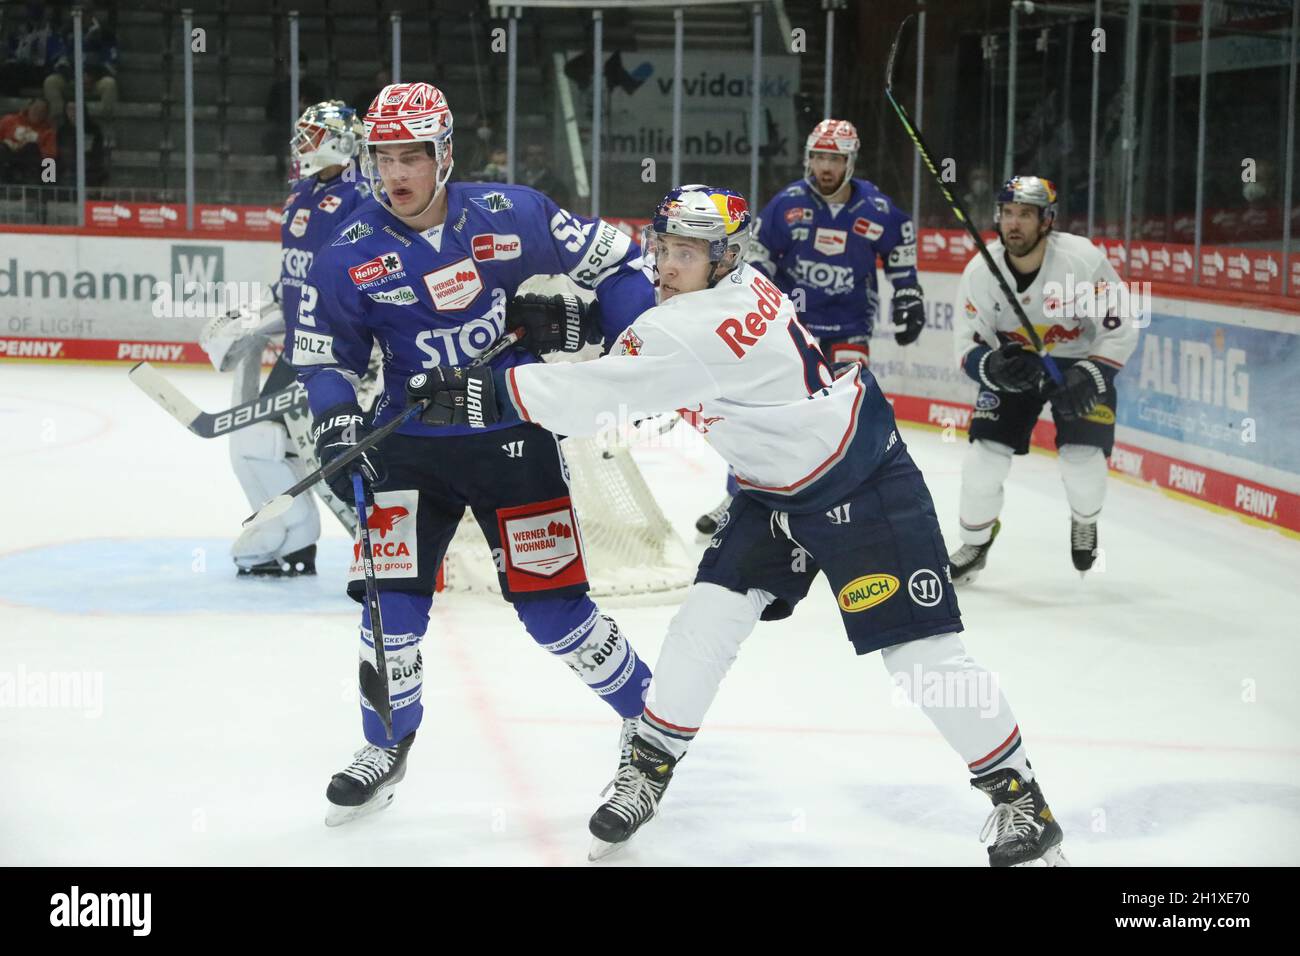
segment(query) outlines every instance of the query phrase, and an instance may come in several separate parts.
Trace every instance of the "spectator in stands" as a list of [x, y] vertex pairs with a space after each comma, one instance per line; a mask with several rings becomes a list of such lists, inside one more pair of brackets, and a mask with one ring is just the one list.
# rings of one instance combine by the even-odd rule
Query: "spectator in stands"
[[375, 98], [381, 90], [392, 83], [390, 70], [381, 68], [374, 76], [372, 84], [357, 91], [352, 100], [347, 103], [357, 110], [360, 114], [364, 115]]
[[46, 159], [55, 159], [57, 155], [56, 132], [49, 122], [48, 104], [42, 97], [32, 99], [24, 110], [0, 118], [0, 183], [25, 184], [39, 184], [42, 180], [42, 162]]
[[[111, 125], [118, 97], [118, 86], [116, 76], [117, 51], [115, 35], [95, 13], [91, 12], [88, 18], [83, 18], [84, 30], [82, 38], [84, 98], [96, 98], [101, 102], [100, 116], [107, 125]], [[63, 50], [55, 60], [53, 72], [44, 78], [43, 90], [53, 116], [58, 117], [63, 115], [65, 99], [73, 85], [75, 76], [75, 57], [71, 30], [67, 29], [64, 36]]]
[[507, 150], [502, 146], [493, 146], [488, 152], [488, 160], [482, 169], [469, 174], [468, 178], [473, 181], [486, 182], [504, 182], [507, 174], [506, 168], [508, 160]]
[[[70, 100], [65, 105], [65, 115], [57, 134], [58, 158], [57, 168], [59, 185], [66, 186], [75, 184], [77, 154], [76, 117], [76, 102]], [[86, 141], [84, 152], [86, 168], [85, 180], [88, 187], [104, 186], [107, 180], [107, 163], [108, 149], [102, 127], [88, 115], [84, 118]]]
[[966, 189], [962, 196], [962, 203], [975, 224], [981, 229], [990, 228], [994, 213], [995, 199], [988, 167], [982, 164], [972, 167]]
[[41, 4], [30, 4], [25, 22], [15, 30], [9, 33], [4, 51], [4, 63], [0, 67], [0, 95], [20, 95], [27, 89], [40, 87], [45, 77], [64, 51], [62, 35], [57, 26], [57, 12], [43, 10]]
[[526, 147], [522, 175], [518, 180], [523, 184], [538, 190], [550, 197], [562, 209], [569, 209], [569, 193], [567, 185], [551, 170], [547, 148], [541, 144], [532, 144]]

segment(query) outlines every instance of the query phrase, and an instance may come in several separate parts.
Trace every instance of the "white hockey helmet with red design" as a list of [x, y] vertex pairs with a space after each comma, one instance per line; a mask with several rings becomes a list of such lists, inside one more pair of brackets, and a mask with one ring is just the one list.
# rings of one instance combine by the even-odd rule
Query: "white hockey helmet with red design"
[[805, 142], [805, 178], [816, 188], [816, 180], [812, 173], [811, 166], [812, 153], [817, 152], [831, 153], [846, 156], [846, 167], [844, 177], [833, 191], [838, 191], [852, 175], [857, 155], [860, 148], [860, 141], [855, 125], [848, 121], [829, 118], [819, 122], [810, 133]]
[[439, 89], [425, 82], [391, 84], [383, 88], [369, 106], [364, 119], [366, 149], [364, 155], [365, 170], [374, 195], [384, 205], [389, 206], [381, 192], [382, 186], [375, 161], [375, 150], [378, 145], [414, 142], [426, 144], [426, 149], [438, 166], [438, 178], [434, 198], [441, 192], [450, 176], [453, 167], [452, 150], [453, 117], [444, 95]]

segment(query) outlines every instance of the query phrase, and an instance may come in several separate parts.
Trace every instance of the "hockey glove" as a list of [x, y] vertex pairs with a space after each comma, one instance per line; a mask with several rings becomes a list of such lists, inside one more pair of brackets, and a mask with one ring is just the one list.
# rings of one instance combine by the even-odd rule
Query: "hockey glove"
[[1009, 342], [994, 350], [990, 350], [979, 361], [979, 378], [982, 384], [995, 391], [1008, 392], [1039, 391], [1046, 376], [1046, 372], [1041, 359], [1036, 353], [1015, 342]]
[[461, 368], [438, 366], [426, 374], [421, 373], [411, 377], [407, 384], [408, 403], [414, 403], [422, 399], [430, 399], [431, 403], [422, 415], [422, 422], [435, 426], [467, 425], [473, 428], [482, 428], [498, 423], [501, 417], [496, 400], [494, 379], [490, 368]]
[[522, 327], [527, 331], [522, 343], [538, 356], [559, 352], [571, 353], [579, 351], [588, 342], [594, 343], [602, 340], [592, 307], [574, 295], [544, 295], [528, 294], [513, 298], [507, 309], [506, 328]]
[[1084, 360], [1076, 363], [1063, 372], [1064, 383], [1049, 394], [1050, 400], [1056, 413], [1063, 419], [1081, 418], [1092, 412], [1108, 389], [1108, 378], [1099, 366], [1091, 361]]
[[[374, 430], [365, 424], [359, 405], [354, 402], [346, 402], [335, 406], [316, 418], [312, 433], [317, 457], [323, 467], [365, 439]], [[352, 462], [351, 467], [342, 469], [328, 480], [329, 487], [335, 495], [355, 507], [351, 470], [360, 468], [367, 497], [371, 495], [371, 487], [387, 475], [377, 448], [372, 447]]]
[[925, 322], [925, 313], [922, 289], [918, 286], [894, 289], [891, 304], [892, 319], [895, 329], [895, 340], [898, 345], [905, 346], [913, 343], [919, 338]]

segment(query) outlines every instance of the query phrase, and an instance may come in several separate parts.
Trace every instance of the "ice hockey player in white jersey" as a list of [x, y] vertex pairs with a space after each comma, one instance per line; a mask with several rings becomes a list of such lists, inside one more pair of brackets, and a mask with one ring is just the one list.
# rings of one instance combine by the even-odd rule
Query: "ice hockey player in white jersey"
[[[264, 303], [253, 303], [209, 321], [200, 334], [200, 343], [219, 372], [233, 371], [233, 402], [239, 404], [280, 391], [294, 384], [295, 370], [282, 356], [263, 382], [261, 378], [262, 357], [267, 346], [281, 339], [285, 330], [284, 313], [297, 314], [301, 286], [316, 253], [338, 226], [370, 192], [364, 177], [358, 175], [357, 156], [365, 131], [355, 110], [338, 100], [310, 105], [297, 121], [290, 149], [292, 161], [291, 192], [286, 200], [281, 229], [280, 272], [275, 298]], [[230, 433], [230, 461], [251, 507], [258, 507], [317, 467], [307, 409], [299, 406], [278, 419], [261, 421]], [[285, 515], [242, 531], [231, 548], [239, 576], [286, 577], [315, 573], [316, 543], [320, 534], [320, 520], [314, 501], [302, 495]], [[355, 534], [356, 514], [322, 482], [313, 489], [349, 533]], [[364, 381], [367, 394], [373, 394], [379, 373], [377, 360]]]
[[1006, 182], [997, 196], [996, 218], [1000, 239], [988, 248], [1064, 378], [1064, 385], [1055, 387], [983, 257], [976, 255], [965, 268], [960, 281], [954, 335], [958, 366], [980, 386], [969, 432], [970, 446], [963, 465], [959, 518], [962, 546], [950, 558], [955, 584], [971, 583], [983, 568], [1000, 527], [1003, 487], [1014, 456], [1028, 454], [1032, 431], [1047, 401], [1055, 421], [1060, 470], [1071, 515], [1070, 547], [1073, 566], [1082, 574], [1092, 568], [1098, 548], [1097, 524], [1105, 496], [1108, 457], [1113, 445], [1118, 397], [1114, 379], [1135, 348], [1142, 316], [1103, 253], [1086, 237], [1055, 231], [1056, 189], [1048, 179], [1020, 175]]
[[[743, 197], [724, 189], [694, 184], [673, 189], [658, 207], [646, 242], [657, 278], [657, 305], [641, 314], [616, 340], [609, 355], [586, 363], [520, 366], [504, 370], [438, 367], [408, 381], [408, 396], [432, 401], [425, 422], [480, 427], [516, 420], [534, 422], [568, 435], [592, 435], [605, 424], [676, 408], [733, 467], [741, 487], [699, 565], [695, 583], [670, 625], [633, 743], [633, 760], [615, 776], [613, 795], [590, 818], [593, 860], [624, 844], [655, 812], [741, 644], [760, 621], [787, 618], [823, 570], [839, 605], [846, 633], [858, 655], [880, 650], [887, 668], [967, 764], [973, 782], [995, 805], [982, 836], [991, 838], [989, 864], [1062, 863], [1061, 834], [1026, 756], [1016, 719], [992, 677], [969, 657], [958, 634], [963, 629], [939, 525], [928, 490], [897, 431], [891, 408], [867, 367], [854, 362], [835, 376], [786, 295], [744, 260], [751, 218]], [[919, 689], [934, 684], [988, 689], [935, 703]]]

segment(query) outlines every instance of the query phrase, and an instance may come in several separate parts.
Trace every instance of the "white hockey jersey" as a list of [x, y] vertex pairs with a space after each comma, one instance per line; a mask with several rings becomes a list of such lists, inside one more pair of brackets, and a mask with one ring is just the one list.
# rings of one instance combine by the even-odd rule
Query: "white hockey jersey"
[[[1017, 298], [1050, 354], [1060, 358], [1093, 358], [1121, 368], [1134, 350], [1143, 316], [1138, 299], [1120, 279], [1103, 252], [1084, 236], [1052, 231], [1046, 239], [1046, 253], [1036, 278]], [[957, 294], [958, 316], [954, 323], [956, 359], [961, 367], [970, 351], [981, 344], [997, 349], [1006, 340], [1017, 340], [1029, 346], [1029, 340], [1004, 294], [982, 257], [976, 254], [963, 270]], [[1007, 265], [1001, 240], [989, 244], [990, 253], [1013, 292], [1017, 289], [1015, 278]]]
[[782, 510], [809, 510], [839, 499], [868, 476], [887, 457], [902, 451], [891, 409], [871, 374], [857, 364], [836, 379], [786, 296], [759, 271], [745, 264], [710, 289], [677, 295], [644, 313], [617, 338], [608, 356], [585, 363], [519, 366], [502, 373], [501, 384], [519, 416], [563, 435], [590, 435], [617, 423], [676, 408], [734, 469], [741, 487]]

